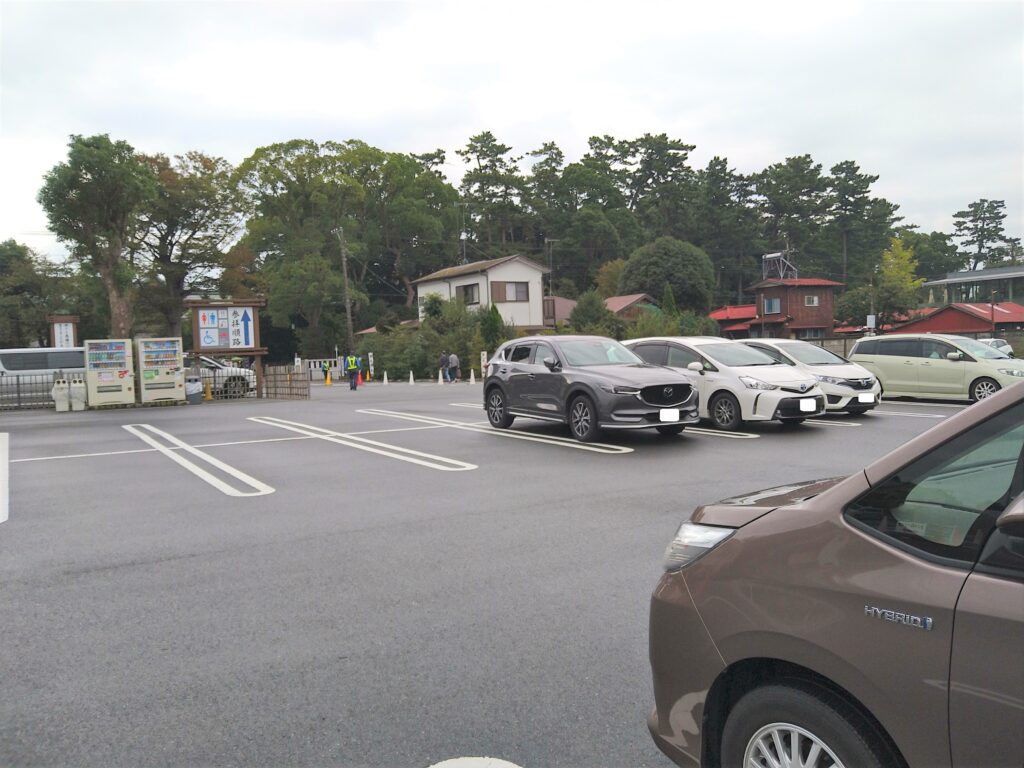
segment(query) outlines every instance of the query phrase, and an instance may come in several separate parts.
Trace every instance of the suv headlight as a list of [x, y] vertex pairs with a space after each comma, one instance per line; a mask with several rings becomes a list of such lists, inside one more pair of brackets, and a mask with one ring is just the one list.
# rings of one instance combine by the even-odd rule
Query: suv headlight
[[618, 385], [613, 386], [611, 385], [600, 385], [601, 389], [607, 392], [615, 394], [636, 396], [640, 394], [640, 389], [634, 386]]
[[1005, 375], [1017, 377], [1024, 377], [1024, 370], [1018, 369], [999, 369], [999, 372]]
[[848, 386], [846, 380], [841, 378], [823, 375], [813, 374], [813, 377], [820, 382], [840, 386]]
[[779, 388], [779, 385], [771, 384], [749, 376], [740, 376], [739, 379], [748, 389], [759, 390], [775, 390]]
[[664, 569], [669, 572], [679, 570], [691, 564], [727, 539], [734, 533], [735, 529], [710, 526], [684, 522], [679, 528], [673, 540], [667, 547], [664, 558]]

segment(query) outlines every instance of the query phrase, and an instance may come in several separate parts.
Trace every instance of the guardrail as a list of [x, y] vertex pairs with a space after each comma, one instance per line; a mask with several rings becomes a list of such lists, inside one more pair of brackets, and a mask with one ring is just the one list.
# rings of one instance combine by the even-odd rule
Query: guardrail
[[38, 374], [32, 375], [6, 374], [0, 377], [0, 411], [9, 410], [39, 408], [54, 408], [51, 392], [55, 378], [55, 374]]

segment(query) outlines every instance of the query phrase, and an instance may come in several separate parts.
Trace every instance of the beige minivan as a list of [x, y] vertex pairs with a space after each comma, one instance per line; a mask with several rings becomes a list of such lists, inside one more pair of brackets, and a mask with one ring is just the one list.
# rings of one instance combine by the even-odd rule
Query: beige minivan
[[941, 334], [893, 334], [859, 339], [851, 351], [849, 359], [867, 369], [878, 378], [885, 396], [893, 397], [902, 396], [924, 398], [978, 401], [1006, 387], [1024, 380], [1024, 361], [1011, 358], [1003, 352], [982, 342], [962, 336]]
[[850, 477], [790, 484], [699, 507], [680, 527], [665, 553], [664, 572], [650, 600], [649, 647], [655, 705], [647, 723], [657, 745], [680, 766], [847, 768], [1022, 768], [1024, 759], [1024, 387], [1010, 387], [966, 408]]

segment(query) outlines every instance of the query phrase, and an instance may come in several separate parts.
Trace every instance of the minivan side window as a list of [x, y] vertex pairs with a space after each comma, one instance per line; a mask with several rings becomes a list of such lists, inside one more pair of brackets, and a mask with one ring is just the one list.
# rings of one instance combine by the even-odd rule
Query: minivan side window
[[877, 354], [877, 347], [879, 343], [877, 339], [873, 339], [869, 340], [862, 340], [857, 342], [851, 354]]
[[880, 340], [878, 350], [876, 354], [892, 356], [907, 357], [921, 357], [921, 341], [918, 339], [894, 339], [892, 340]]
[[939, 558], [951, 564], [968, 567], [974, 564], [999, 515], [1024, 488], [1024, 406], [1023, 402], [985, 421], [898, 471], [847, 507], [843, 516], [857, 527], [916, 553]]
[[959, 352], [953, 346], [947, 343], [931, 339], [921, 340], [922, 350], [922, 357], [930, 359], [947, 359], [947, 354]]

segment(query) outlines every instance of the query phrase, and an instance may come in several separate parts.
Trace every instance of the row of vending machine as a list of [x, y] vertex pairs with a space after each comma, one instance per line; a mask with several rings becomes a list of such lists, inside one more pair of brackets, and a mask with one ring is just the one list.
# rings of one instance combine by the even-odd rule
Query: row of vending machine
[[85, 360], [85, 381], [89, 406], [141, 403], [161, 401], [182, 401], [186, 396], [182, 338], [138, 338], [134, 343], [129, 339], [86, 340], [84, 344]]

